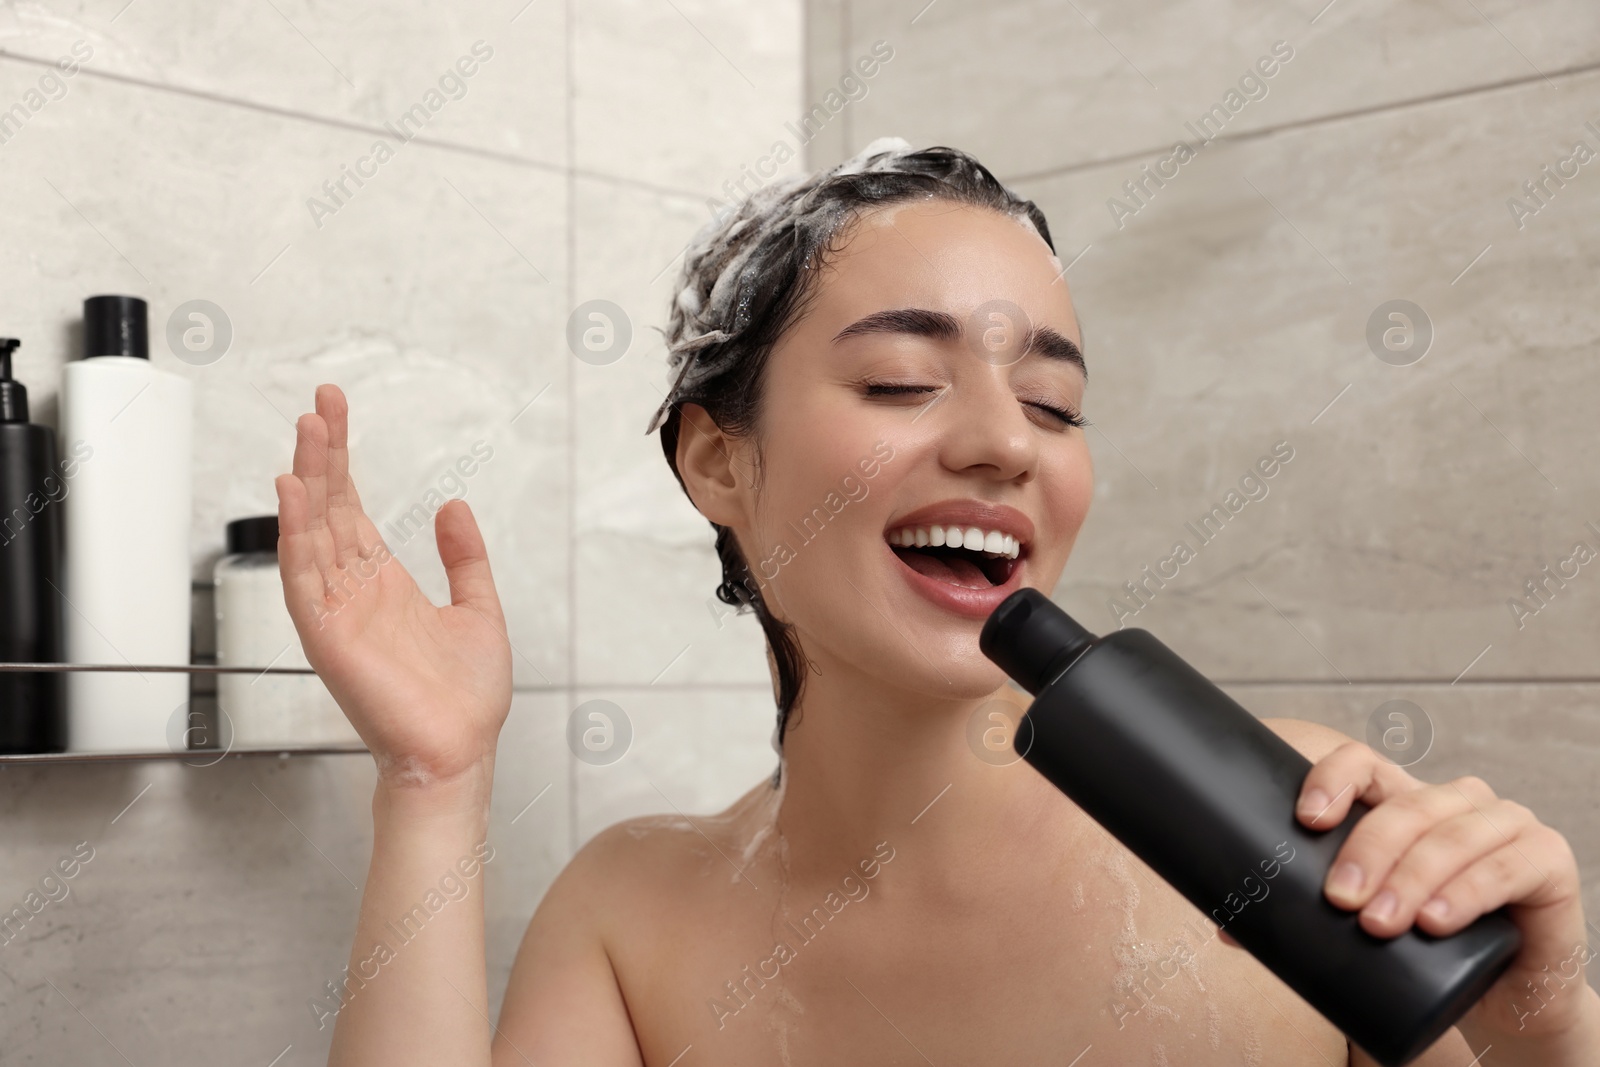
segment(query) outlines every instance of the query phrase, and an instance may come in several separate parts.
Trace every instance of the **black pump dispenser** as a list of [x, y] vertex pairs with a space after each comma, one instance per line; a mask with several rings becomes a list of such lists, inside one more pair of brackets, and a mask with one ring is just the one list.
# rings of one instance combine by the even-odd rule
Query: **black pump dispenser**
[[13, 378], [12, 354], [21, 342], [12, 338], [0, 338], [0, 423], [27, 423], [29, 418], [27, 392], [25, 386]]
[[[12, 354], [21, 342], [0, 337], [0, 661], [30, 663], [63, 661], [61, 602], [59, 593], [61, 533], [59, 500], [66, 486], [56, 470], [55, 434], [49, 427], [30, 423], [26, 388], [12, 376]], [[63, 676], [58, 672], [0, 671], [0, 754], [63, 752], [66, 741]]]
[[1012, 741], [1020, 755], [1383, 1067], [1401, 1067], [1426, 1050], [1492, 986], [1521, 948], [1521, 934], [1502, 907], [1451, 936], [1438, 939], [1414, 928], [1392, 939], [1377, 938], [1360, 928], [1357, 915], [1328, 901], [1322, 889], [1332, 860], [1357, 820], [1371, 808], [1358, 801], [1341, 826], [1321, 832], [1302, 827], [1293, 809], [1311, 762], [1144, 629], [1129, 628], [1094, 637], [1035, 588], [1012, 593], [990, 616], [980, 634], [980, 650], [1036, 697]]

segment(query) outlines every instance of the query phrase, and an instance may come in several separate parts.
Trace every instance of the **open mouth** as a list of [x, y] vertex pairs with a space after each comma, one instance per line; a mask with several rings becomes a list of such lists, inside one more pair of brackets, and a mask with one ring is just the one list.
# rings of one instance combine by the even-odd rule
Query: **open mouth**
[[908, 567], [933, 580], [968, 589], [984, 589], [1005, 584], [1015, 571], [1027, 547], [1012, 536], [999, 531], [952, 525], [903, 526], [889, 531], [886, 539], [895, 553]]

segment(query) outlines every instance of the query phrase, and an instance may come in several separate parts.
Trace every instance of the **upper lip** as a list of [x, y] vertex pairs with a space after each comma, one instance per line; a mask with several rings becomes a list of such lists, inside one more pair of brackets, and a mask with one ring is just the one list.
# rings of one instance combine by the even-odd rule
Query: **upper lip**
[[924, 506], [895, 519], [885, 528], [885, 532], [907, 526], [943, 525], [975, 526], [985, 531], [996, 530], [1014, 538], [1024, 547], [1030, 545], [1034, 537], [1034, 525], [1025, 513], [1009, 506], [970, 499], [949, 499]]

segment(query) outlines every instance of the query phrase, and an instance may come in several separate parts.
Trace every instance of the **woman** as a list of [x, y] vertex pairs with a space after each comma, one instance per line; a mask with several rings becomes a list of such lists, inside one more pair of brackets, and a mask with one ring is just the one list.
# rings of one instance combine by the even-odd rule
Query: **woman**
[[[781, 758], [777, 772], [717, 816], [635, 818], [598, 833], [567, 865], [538, 906], [516, 959], [497, 1028], [488, 1025], [481, 892], [440, 909], [413, 941], [374, 963], [374, 945], [450, 870], [473, 874], [486, 836], [496, 740], [512, 694], [509, 648], [483, 542], [466, 503], [447, 503], [435, 522], [452, 603], [434, 607], [387, 551], [347, 475], [346, 402], [330, 384], [299, 422], [293, 474], [278, 478], [285, 594], [310, 659], [376, 757], [375, 843], [350, 969], [371, 976], [338, 1015], [330, 1063], [670, 1065], [784, 1063], [1366, 1064], [1372, 1062], [1031, 769], [968, 743], [973, 723], [1012, 721], [1025, 704], [976, 644], [983, 618], [1015, 588], [1054, 589], [1089, 506], [1093, 478], [1080, 415], [1086, 380], [1078, 321], [1043, 216], [963, 153], [884, 140], [835, 170], [773, 185], [704, 230], [688, 253], [668, 332], [675, 384], [657, 417], [668, 465], [717, 534], [724, 603], [754, 609], [768, 638]], [[1507, 903], [1527, 942], [1510, 973], [1417, 1063], [1574, 1065], [1600, 1063], [1600, 998], [1571, 971], [1588, 961], [1576, 863], [1564, 838], [1475, 778], [1428, 786], [1343, 735], [1312, 723], [1269, 719], [1269, 725], [1313, 761], [1296, 814], [1307, 826], [1337, 826], [1357, 798], [1376, 806], [1347, 840], [1325, 891], [1376, 936], [1450, 932]]]

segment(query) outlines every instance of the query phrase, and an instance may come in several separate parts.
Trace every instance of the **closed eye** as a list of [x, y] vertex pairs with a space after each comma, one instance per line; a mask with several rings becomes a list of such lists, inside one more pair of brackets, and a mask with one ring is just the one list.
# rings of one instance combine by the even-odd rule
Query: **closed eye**
[[[866, 396], [901, 395], [943, 391], [945, 387], [911, 384], [887, 383], [865, 383]], [[1071, 408], [1062, 408], [1046, 402], [1034, 400], [1025, 402], [1067, 426], [1083, 427], [1088, 421], [1078, 412]]]

